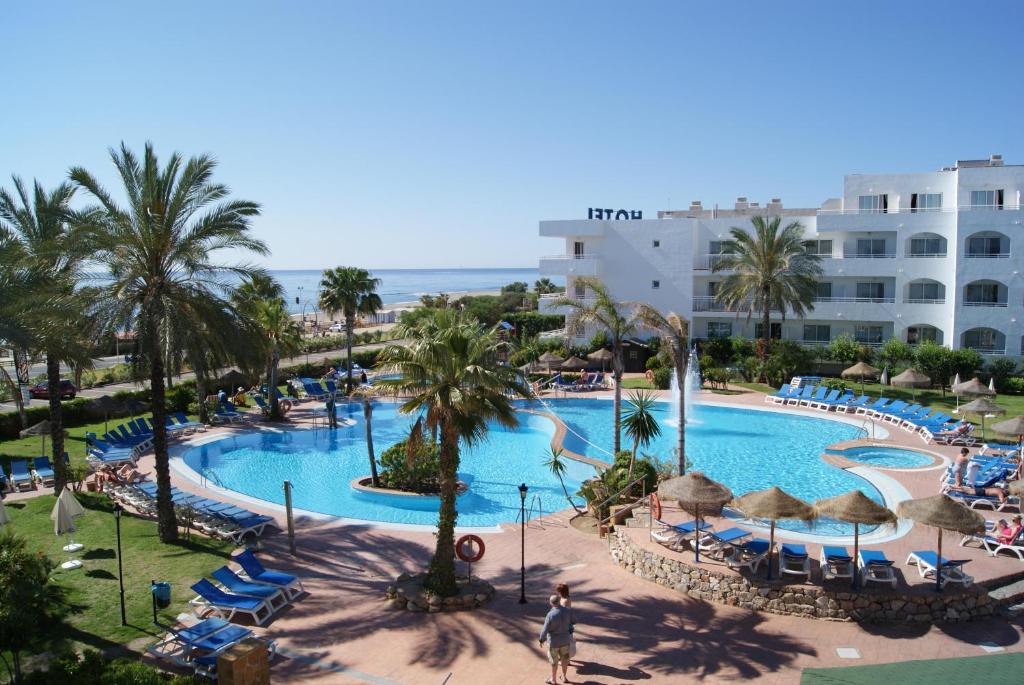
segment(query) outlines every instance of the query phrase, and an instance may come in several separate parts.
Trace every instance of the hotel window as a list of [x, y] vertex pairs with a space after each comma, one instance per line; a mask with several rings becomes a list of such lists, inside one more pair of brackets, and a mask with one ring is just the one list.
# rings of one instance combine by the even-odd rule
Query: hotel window
[[829, 325], [805, 324], [803, 330], [803, 341], [810, 343], [829, 343], [831, 338]]
[[827, 300], [832, 298], [832, 282], [818, 282], [816, 285], [816, 293], [815, 298], [821, 300]]
[[997, 349], [997, 331], [989, 328], [978, 328], [964, 332], [964, 347], [975, 349], [983, 349], [992, 350]]
[[971, 191], [970, 198], [971, 209], [1002, 209], [1004, 202], [1004, 191], [1001, 189], [997, 190]]
[[856, 342], [864, 344], [880, 344], [883, 340], [883, 331], [882, 326], [862, 325], [856, 325], [854, 335]]
[[[776, 323], [774, 322], [770, 324], [770, 339], [781, 339], [781, 323]], [[757, 323], [755, 326], [755, 338], [764, 338], [763, 331], [763, 324]]]
[[579, 260], [585, 256], [585, 246], [584, 242], [578, 241], [574, 241], [574, 257]]
[[1001, 238], [998, 236], [976, 236], [968, 239], [967, 244], [967, 252], [968, 256], [986, 256], [1002, 254], [1001, 243]]
[[574, 291], [576, 299], [584, 299], [586, 296], [586, 286], [581, 283], [576, 283], [574, 286]]
[[652, 280], [651, 283], [651, 288], [654, 289], [660, 289], [660, 281], [658, 280]]
[[943, 239], [939, 237], [928, 238], [912, 238], [910, 242], [910, 256], [945, 256], [945, 251], [943, 244]]
[[806, 250], [808, 254], [817, 255], [823, 257], [832, 257], [833, 240], [809, 240], [804, 243]]
[[942, 209], [942, 193], [915, 193], [911, 195], [911, 212], [937, 211]]
[[732, 336], [732, 322], [718, 322], [712, 321], [707, 323], [707, 334], [708, 338], [727, 338]]
[[868, 257], [886, 255], [886, 243], [885, 239], [858, 239], [856, 243], [856, 255], [860, 257]]
[[716, 296], [718, 292], [719, 282], [713, 281], [707, 283], [707, 295], [712, 297]]
[[865, 195], [859, 196], [858, 204], [858, 208], [861, 213], [886, 213], [888, 205], [888, 194], [880, 194], [878, 195]]
[[965, 294], [965, 301], [969, 303], [976, 303], [995, 304], [999, 302], [999, 285], [995, 283], [975, 283], [967, 286]]
[[934, 342], [938, 342], [938, 329], [931, 326], [912, 326], [907, 329], [907, 344], [916, 344], [927, 341]]
[[655, 248], [659, 248], [660, 246], [660, 240], [653, 240], [652, 243], [652, 247]]
[[908, 291], [908, 300], [915, 301], [927, 300], [931, 301], [941, 299], [939, 292], [940, 283], [910, 283]]
[[861, 282], [856, 284], [856, 298], [859, 300], [867, 300], [872, 301], [884, 299], [884, 283]]

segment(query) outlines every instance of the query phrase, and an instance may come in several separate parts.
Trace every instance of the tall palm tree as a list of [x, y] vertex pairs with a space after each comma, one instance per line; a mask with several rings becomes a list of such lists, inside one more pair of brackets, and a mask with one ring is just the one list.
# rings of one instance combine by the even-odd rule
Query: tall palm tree
[[762, 358], [766, 357], [770, 341], [770, 316], [772, 311], [779, 311], [784, 321], [787, 309], [800, 318], [813, 309], [813, 302], [817, 289], [817, 282], [823, 273], [818, 255], [808, 252], [804, 243], [804, 226], [798, 222], [793, 222], [780, 229], [781, 217], [756, 216], [751, 218], [752, 232], [736, 227], [730, 229], [731, 239], [723, 243], [723, 254], [713, 267], [714, 272], [730, 271], [719, 288], [716, 297], [719, 302], [736, 311], [746, 311], [749, 318], [755, 311], [761, 314], [763, 339], [758, 351]]
[[440, 506], [436, 547], [428, 573], [427, 587], [443, 596], [456, 595], [454, 532], [456, 520], [457, 472], [460, 459], [460, 444], [470, 445], [486, 437], [490, 420], [507, 427], [515, 427], [518, 422], [510, 397], [529, 397], [529, 388], [516, 369], [500, 364], [499, 359], [506, 345], [500, 338], [496, 327], [487, 328], [458, 310], [440, 310], [430, 321], [418, 326], [400, 328], [400, 337], [410, 339], [407, 346], [390, 345], [382, 352], [380, 363], [383, 367], [398, 372], [397, 379], [378, 382], [386, 390], [396, 390], [409, 397], [399, 407], [403, 413], [425, 412], [425, 424], [440, 431]]
[[664, 314], [650, 305], [640, 303], [637, 314], [645, 326], [656, 331], [662, 340], [662, 348], [667, 351], [673, 364], [677, 381], [677, 403], [679, 408], [676, 452], [678, 461], [679, 475], [684, 475], [686, 471], [685, 440], [686, 408], [684, 388], [689, 356], [689, 321], [684, 317], [674, 312]]
[[246, 276], [259, 270], [246, 264], [222, 264], [214, 260], [226, 251], [268, 254], [265, 244], [250, 235], [250, 219], [259, 214], [259, 205], [249, 201], [228, 199], [228, 188], [212, 180], [216, 162], [205, 154], [185, 161], [175, 152], [162, 167], [150, 143], [146, 143], [141, 161], [125, 144], [109, 153], [120, 178], [127, 204], [122, 206], [84, 167], [72, 168], [71, 179], [98, 200], [103, 215], [92, 258], [110, 272], [107, 305], [123, 325], [134, 327], [150, 377], [154, 437], [158, 530], [162, 542], [174, 542], [178, 534], [171, 492], [165, 415], [164, 353], [160, 332], [168, 315], [167, 304], [172, 301], [194, 301], [227, 295], [231, 285], [226, 279]]
[[539, 295], [558, 292], [560, 289], [550, 278], [544, 277], [537, 280], [534, 285], [534, 289]]
[[[254, 273], [244, 278], [231, 292], [230, 301], [242, 316], [255, 323], [260, 332], [257, 338], [263, 341], [262, 350], [262, 358], [258, 366], [256, 358], [239, 360], [245, 370], [253, 372], [257, 375], [265, 375], [268, 381], [268, 403], [272, 406], [276, 404], [276, 393], [270, 391], [270, 376], [272, 372], [273, 354], [272, 347], [269, 343], [269, 336], [264, 333], [261, 319], [268, 302], [280, 302], [283, 309], [288, 310], [284, 299], [285, 293], [283, 286], [271, 276], [261, 273]], [[289, 346], [291, 343], [291, 336], [289, 335]], [[301, 334], [302, 329], [296, 329]], [[250, 351], [256, 351], [255, 347]]]
[[627, 405], [623, 417], [623, 424], [626, 434], [633, 440], [628, 477], [632, 480], [637, 451], [639, 447], [646, 447], [661, 434], [661, 428], [659, 423], [652, 412], [656, 400], [653, 392], [643, 389], [632, 392], [627, 401]]
[[627, 302], [618, 302], [613, 299], [608, 289], [600, 280], [592, 278], [577, 278], [575, 284], [584, 286], [592, 295], [583, 299], [564, 297], [556, 299], [552, 306], [559, 307], [567, 307], [570, 311], [566, 318], [568, 331], [580, 335], [589, 327], [594, 327], [605, 332], [610, 342], [613, 354], [612, 364], [614, 381], [614, 452], [618, 453], [621, 447], [621, 384], [623, 372], [623, 343], [629, 336], [634, 334], [641, 324], [634, 304]]
[[565, 463], [564, 453], [562, 447], [550, 447], [550, 453], [543, 463], [544, 467], [557, 477], [567, 500], [577, 514], [583, 513], [578, 507], [568, 492], [567, 488], [564, 481], [567, 471], [567, 467]]
[[369, 315], [378, 311], [382, 306], [381, 297], [375, 292], [382, 280], [373, 278], [367, 270], [355, 267], [337, 267], [324, 271], [320, 285], [319, 305], [322, 310], [329, 312], [341, 312], [345, 320], [348, 373], [346, 379], [346, 388], [349, 395], [352, 391], [353, 380], [352, 367], [352, 342], [356, 317], [361, 314]]
[[357, 389], [354, 394], [360, 397], [363, 404], [363, 412], [365, 427], [365, 438], [371, 474], [371, 482], [373, 487], [379, 487], [379, 476], [376, 463], [372, 432], [373, 398], [380, 392], [377, 386], [371, 385], [364, 385]]
[[279, 363], [282, 356], [295, 354], [301, 349], [301, 326], [290, 317], [283, 300], [279, 299], [267, 299], [256, 303], [254, 320], [262, 335], [269, 362], [267, 375], [268, 379], [268, 401], [270, 405], [270, 419], [275, 420], [282, 419], [277, 394], [277, 375]]
[[[16, 239], [13, 233], [0, 224], [0, 339], [13, 349], [22, 350], [35, 346], [35, 337], [27, 320], [28, 316], [32, 309], [32, 298], [38, 295], [33, 286], [32, 275], [26, 266], [25, 254], [20, 243]], [[0, 376], [14, 399], [19, 415], [21, 428], [27, 428], [26, 415], [23, 404], [19, 385], [3, 365], [0, 365]]]
[[0, 189], [0, 225], [6, 223], [21, 244], [28, 269], [34, 275], [35, 287], [44, 297], [36, 298], [30, 313], [38, 324], [34, 329], [40, 334], [39, 345], [45, 353], [49, 399], [55, 492], [59, 493], [68, 478], [64, 461], [64, 431], [60, 391], [60, 364], [81, 356], [87, 357], [92, 345], [83, 332], [83, 324], [89, 321], [86, 291], [79, 288], [83, 277], [82, 266], [89, 254], [88, 224], [69, 207], [76, 190], [72, 183], [64, 182], [48, 193], [37, 180], [33, 185], [31, 197], [20, 177], [12, 176], [16, 198], [5, 189]]

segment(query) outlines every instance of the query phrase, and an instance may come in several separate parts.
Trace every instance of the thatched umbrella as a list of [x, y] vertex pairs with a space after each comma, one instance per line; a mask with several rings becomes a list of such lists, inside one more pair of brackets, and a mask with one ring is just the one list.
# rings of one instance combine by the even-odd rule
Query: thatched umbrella
[[864, 377], [877, 377], [881, 373], [879, 369], [870, 365], [862, 361], [854, 365], [843, 370], [841, 373], [841, 378], [859, 378], [862, 386], [861, 391], [863, 395], [864, 389]]
[[997, 394], [977, 378], [977, 377], [973, 377], [970, 381], [954, 384], [951, 391], [957, 396], [967, 395], [972, 396], [993, 396]]
[[985, 397], [980, 397], [962, 406], [961, 409], [964, 413], [970, 412], [977, 413], [981, 419], [982, 431], [982, 436], [984, 439], [985, 431], [985, 421], [986, 415], [1002, 414], [1006, 411]]
[[588, 359], [595, 362], [600, 362], [602, 367], [602, 372], [604, 372], [606, 368], [606, 364], [611, 361], [614, 357], [613, 353], [609, 350], [605, 348], [602, 348], [586, 356]]
[[807, 521], [813, 520], [817, 515], [813, 506], [786, 493], [775, 485], [767, 489], [748, 493], [734, 500], [733, 506], [738, 509], [746, 516], [770, 520], [770, 542], [768, 556], [768, 567], [767, 578], [771, 580], [772, 551], [774, 547], [774, 536], [777, 519], [795, 519]]
[[[942, 534], [945, 529], [963, 534], [973, 534], [983, 532], [985, 528], [985, 519], [980, 513], [958, 503], [946, 495], [940, 494], [930, 497], [903, 501], [897, 505], [896, 514], [902, 518], [907, 518], [921, 524], [934, 527], [938, 530], [937, 551], [937, 563], [941, 567], [942, 553]], [[936, 568], [936, 590], [941, 593], [942, 585], [942, 569]]]
[[95, 399], [90, 402], [90, 407], [94, 410], [98, 412], [102, 411], [104, 415], [104, 433], [108, 432], [108, 422], [110, 413], [123, 407], [123, 404], [107, 394]]
[[[818, 500], [815, 504], [815, 508], [819, 516], [824, 516], [854, 524], [855, 529], [854, 540], [853, 567], [856, 568], [859, 549], [859, 524], [871, 525], [892, 524], [896, 522], [896, 516], [892, 511], [877, 503], [865, 495], [859, 490], [853, 490], [845, 494], [826, 499]], [[852, 581], [852, 588], [857, 589], [858, 574], [854, 571]]]
[[576, 356], [572, 356], [566, 360], [560, 365], [563, 370], [581, 370], [587, 368], [588, 362]]
[[561, 365], [560, 364], [565, 360], [557, 354], [549, 351], [544, 353], [539, 357], [538, 361], [545, 364], [548, 368], [549, 373], [554, 367]]
[[234, 394], [237, 387], [246, 387], [250, 384], [249, 377], [237, 369], [231, 368], [216, 379], [215, 387], [220, 388], [226, 387], [229, 395]]
[[[41, 436], [41, 455], [46, 455], [46, 450], [45, 445], [47, 436], [51, 435], [52, 429], [51, 424], [49, 420], [44, 420], [19, 432], [19, 437], [22, 438], [34, 436]], [[64, 431], [65, 435], [67, 435], [67, 431]]]
[[1008, 488], [1010, 494], [1020, 497], [1020, 496], [1024, 496], [1024, 480], [1018, 480], [1013, 481], [1009, 483]]
[[1019, 416], [992, 425], [991, 427], [995, 432], [1006, 435], [1012, 435], [1017, 437], [1018, 443], [1024, 444], [1024, 416]]
[[926, 375], [912, 368], [908, 369], [894, 377], [891, 381], [894, 386], [901, 387], [909, 387], [912, 391], [912, 399], [916, 399], [916, 388], [921, 387], [927, 387], [931, 385], [931, 379]]
[[[733, 493], [727, 486], [710, 479], [701, 472], [692, 471], [682, 476], [667, 480], [659, 485], [658, 494], [661, 499], [678, 501], [680, 508], [694, 516], [695, 520], [695, 535], [699, 538], [701, 528], [702, 516], [710, 515], [715, 516], [720, 515], [723, 508], [733, 497]], [[694, 544], [695, 561], [699, 562], [699, 544]]]

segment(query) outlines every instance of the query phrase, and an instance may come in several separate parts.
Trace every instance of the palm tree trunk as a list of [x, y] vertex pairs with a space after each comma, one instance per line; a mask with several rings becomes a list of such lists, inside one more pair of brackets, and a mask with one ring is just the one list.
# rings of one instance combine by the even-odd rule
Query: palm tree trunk
[[763, 337], [763, 344], [759, 352], [763, 361], [767, 356], [770, 343], [770, 306], [769, 302], [770, 292], [770, 288], [763, 288], [763, 296], [764, 302], [762, 315]]
[[352, 391], [352, 378], [353, 374], [352, 359], [352, 354], [354, 327], [354, 317], [350, 312], [345, 312], [346, 339], [347, 359], [347, 363], [348, 371], [346, 379], [346, 394], [350, 395]]
[[639, 444], [639, 434], [634, 439], [632, 448], [631, 452], [631, 456], [628, 473], [628, 480], [632, 481], [636, 457], [637, 452]]
[[614, 354], [613, 359], [613, 376], [615, 381], [614, 394], [614, 443], [613, 452], [617, 455], [621, 446], [621, 383], [623, 374], [622, 345], [620, 340], [617, 339], [613, 341]]
[[193, 367], [195, 375], [195, 385], [198, 408], [198, 417], [200, 422], [205, 423], [209, 423], [209, 412], [205, 402], [207, 380], [205, 362], [202, 353], [198, 353], [193, 360]]
[[677, 439], [677, 453], [679, 476], [685, 475], [686, 468], [685, 435], [686, 414], [685, 399], [685, 383], [688, 361], [685, 349], [680, 349], [675, 356], [675, 368], [677, 383], [677, 400], [679, 408]]
[[54, 473], [54, 493], [59, 495], [67, 480], [66, 466], [64, 460], [64, 432], [62, 408], [60, 390], [60, 361], [56, 354], [48, 351], [46, 363], [49, 394], [49, 407], [51, 432], [52, 458]]
[[271, 362], [268, 375], [268, 393], [270, 396], [270, 417], [273, 421], [282, 419], [277, 394], [277, 373], [280, 356], [276, 343], [271, 356]]
[[[153, 421], [153, 442], [155, 457], [155, 467], [157, 486], [157, 505], [158, 535], [161, 542], [172, 543], [178, 541], [178, 533], [176, 517], [171, 495], [168, 446], [167, 442], [164, 376], [164, 364], [161, 345], [158, 336], [151, 336], [149, 355], [151, 384], [151, 406]], [[149, 330], [159, 330], [159, 325], [151, 325]], [[151, 313], [150, 316], [159, 321], [157, 314]]]
[[441, 429], [440, 462], [440, 505], [436, 548], [430, 564], [427, 583], [430, 589], [443, 597], [456, 595], [454, 532], [457, 515], [456, 505], [457, 489], [457, 472], [459, 461], [458, 437], [446, 418]]
[[372, 415], [373, 411], [372, 404], [369, 397], [364, 397], [364, 404], [363, 408], [364, 414], [366, 441], [371, 472], [371, 482], [373, 487], [379, 487], [379, 478], [376, 465], [372, 434]]
[[555, 475], [557, 475], [564, 494], [567, 500], [577, 514], [581, 514], [584, 513], [578, 507], [575, 503], [572, 498], [569, 494], [565, 485], [564, 480], [560, 473]]

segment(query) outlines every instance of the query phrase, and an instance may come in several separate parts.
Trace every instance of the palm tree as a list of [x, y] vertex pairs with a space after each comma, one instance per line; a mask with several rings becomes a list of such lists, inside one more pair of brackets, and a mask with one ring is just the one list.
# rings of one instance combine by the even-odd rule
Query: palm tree
[[351, 394], [353, 382], [352, 373], [352, 341], [356, 316], [360, 314], [370, 315], [378, 311], [382, 306], [382, 300], [375, 290], [381, 283], [380, 279], [371, 277], [367, 270], [354, 267], [336, 267], [335, 269], [325, 270], [320, 285], [320, 294], [319, 301], [321, 309], [328, 312], [341, 312], [345, 320], [348, 373], [346, 379], [347, 394]]
[[456, 595], [454, 533], [456, 519], [457, 473], [460, 457], [460, 444], [471, 445], [485, 438], [491, 421], [507, 427], [514, 427], [519, 423], [510, 397], [529, 397], [529, 388], [516, 369], [498, 363], [506, 345], [499, 337], [496, 327], [487, 328], [458, 310], [446, 309], [422, 324], [410, 327], [400, 326], [400, 337], [410, 339], [407, 346], [389, 345], [381, 355], [380, 365], [399, 374], [396, 379], [378, 382], [383, 388], [398, 391], [410, 397], [399, 406], [403, 413], [425, 412], [425, 424], [440, 431], [440, 507], [436, 547], [428, 572], [427, 587], [442, 596]]
[[633, 392], [627, 400], [627, 405], [623, 418], [623, 425], [627, 435], [633, 439], [629, 470], [629, 477], [632, 481], [633, 472], [638, 448], [642, 446], [646, 448], [653, 440], [661, 434], [661, 428], [659, 423], [652, 412], [656, 399], [653, 392], [641, 389]]
[[62, 183], [50, 192], [45, 191], [38, 181], [34, 183], [31, 197], [20, 177], [12, 176], [16, 199], [5, 189], [0, 189], [0, 226], [5, 222], [21, 244], [26, 263], [41, 297], [36, 298], [29, 316], [38, 324], [33, 328], [40, 334], [38, 343], [45, 353], [49, 399], [55, 492], [59, 493], [68, 478], [64, 461], [64, 431], [60, 392], [60, 364], [83, 356], [87, 359], [92, 346], [83, 331], [90, 318], [88, 314], [87, 290], [79, 288], [83, 277], [82, 266], [88, 256], [88, 225], [69, 207], [76, 189], [70, 182]]
[[240, 312], [253, 312], [257, 302], [270, 299], [277, 300], [284, 300], [285, 294], [283, 286], [272, 277], [267, 274], [258, 272], [247, 275], [233, 290], [230, 297], [232, 303]]
[[[272, 407], [277, 403], [276, 392], [271, 391], [270, 379], [273, 362], [273, 349], [269, 342], [269, 337], [264, 330], [262, 318], [268, 302], [280, 302], [283, 309], [288, 310], [284, 298], [285, 292], [283, 286], [271, 276], [261, 273], [255, 273], [245, 277], [231, 292], [230, 301], [242, 316], [254, 323], [260, 332], [257, 337], [265, 343], [260, 348], [261, 358], [258, 365], [255, 358], [240, 360], [244, 369], [258, 376], [266, 376], [268, 384], [268, 402]], [[289, 335], [289, 347], [291, 347], [291, 336]]]
[[279, 299], [267, 299], [255, 303], [255, 313], [254, 320], [262, 335], [265, 349], [268, 356], [268, 401], [270, 405], [270, 417], [273, 421], [281, 419], [277, 389], [277, 375], [279, 363], [283, 355], [297, 354], [301, 346], [301, 326], [290, 317], [283, 300]]
[[544, 277], [535, 282], [534, 288], [538, 295], [558, 292], [560, 289], [550, 278]]
[[92, 259], [110, 272], [107, 305], [123, 325], [133, 326], [143, 351], [143, 361], [150, 374], [157, 495], [158, 536], [163, 543], [176, 541], [178, 534], [171, 492], [165, 415], [164, 354], [160, 333], [165, 322], [168, 302], [195, 301], [226, 295], [231, 285], [224, 279], [249, 275], [259, 269], [243, 264], [219, 264], [214, 259], [225, 251], [267, 254], [266, 245], [250, 235], [250, 219], [260, 213], [257, 203], [228, 199], [228, 187], [212, 181], [216, 162], [206, 154], [185, 161], [176, 152], [161, 168], [151, 143], [146, 143], [141, 161], [123, 142], [119, 150], [109, 151], [129, 204], [121, 206], [89, 171], [79, 167], [70, 170], [71, 179], [91, 194], [100, 204], [103, 216]]
[[[27, 321], [28, 315], [32, 309], [33, 300], [38, 294], [33, 287], [32, 275], [26, 267], [25, 255], [21, 244], [15, 238], [13, 233], [0, 224], [0, 340], [15, 350], [25, 350], [35, 345], [35, 337]], [[18, 411], [21, 428], [27, 428], [27, 419], [19, 386], [4, 366], [0, 364], [0, 375], [14, 399]]]
[[645, 326], [658, 332], [662, 342], [662, 346], [669, 354], [676, 374], [679, 412], [676, 449], [680, 476], [686, 473], [685, 439], [686, 409], [685, 403], [684, 380], [686, 376], [689, 356], [689, 321], [675, 312], [664, 314], [647, 304], [641, 304], [638, 308], [638, 315]]
[[566, 318], [568, 330], [577, 335], [582, 334], [588, 326], [594, 326], [606, 333], [611, 344], [613, 355], [612, 365], [614, 381], [614, 452], [618, 453], [621, 446], [621, 384], [623, 372], [623, 344], [626, 338], [635, 333], [641, 323], [637, 315], [636, 308], [632, 303], [615, 301], [607, 288], [600, 280], [591, 278], [578, 278], [575, 282], [579, 288], [582, 284], [593, 296], [583, 299], [564, 297], [556, 299], [551, 306], [558, 307], [567, 307], [570, 311]]
[[563, 449], [560, 447], [550, 447], [550, 454], [543, 464], [551, 473], [557, 477], [567, 500], [578, 515], [584, 513], [578, 507], [572, 498], [569, 494], [564, 481], [567, 469], [563, 455]]
[[358, 388], [354, 394], [361, 398], [363, 405], [363, 412], [365, 427], [365, 437], [371, 473], [371, 482], [373, 487], [379, 487], [379, 477], [375, 457], [372, 432], [372, 425], [373, 405], [372, 400], [379, 392], [377, 386], [369, 385], [363, 385]]
[[799, 318], [813, 310], [813, 301], [822, 272], [820, 256], [807, 251], [804, 242], [804, 226], [798, 222], [793, 222], [780, 229], [781, 217], [754, 216], [751, 220], [753, 233], [738, 227], [730, 228], [731, 239], [723, 243], [723, 254], [713, 267], [713, 272], [730, 271], [717, 291], [716, 299], [730, 309], [747, 312], [749, 318], [755, 310], [761, 314], [763, 339], [758, 351], [762, 360], [767, 354], [770, 337], [770, 313], [778, 310], [784, 320], [788, 308]]

